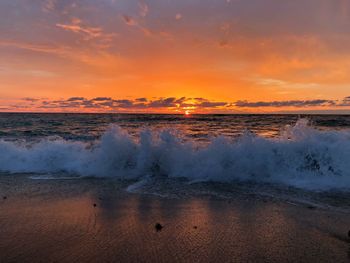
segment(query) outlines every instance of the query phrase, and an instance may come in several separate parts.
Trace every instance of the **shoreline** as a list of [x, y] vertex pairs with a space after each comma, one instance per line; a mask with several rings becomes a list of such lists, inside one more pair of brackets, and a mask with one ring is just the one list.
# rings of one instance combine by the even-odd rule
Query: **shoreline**
[[[348, 262], [350, 255], [350, 244], [347, 235], [349, 228], [350, 214], [300, 205], [292, 204], [274, 199], [262, 199], [247, 195], [238, 194], [230, 199], [223, 199], [211, 196], [188, 196], [184, 198], [175, 198], [126, 192], [129, 182], [95, 179], [65, 180], [30, 180], [27, 175], [19, 176], [7, 176], [1, 175], [0, 180], [1, 199], [0, 204], [0, 256], [2, 262], [36, 262], [93, 262], [97, 260], [101, 262], [117, 261], [122, 262], [286, 262], [308, 262], [312, 261], [325, 262]], [[155, 226], [159, 222], [162, 226], [161, 231], [156, 231]]]

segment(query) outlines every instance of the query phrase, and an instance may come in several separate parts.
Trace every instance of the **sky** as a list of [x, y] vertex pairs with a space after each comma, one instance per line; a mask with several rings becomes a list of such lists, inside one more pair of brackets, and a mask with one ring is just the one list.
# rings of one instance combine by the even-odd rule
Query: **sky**
[[281, 113], [285, 112], [306, 113], [350, 113], [350, 0], [344, 0], [69, 0], [1, 0], [0, 5], [0, 111], [37, 112], [141, 112], [174, 113]]

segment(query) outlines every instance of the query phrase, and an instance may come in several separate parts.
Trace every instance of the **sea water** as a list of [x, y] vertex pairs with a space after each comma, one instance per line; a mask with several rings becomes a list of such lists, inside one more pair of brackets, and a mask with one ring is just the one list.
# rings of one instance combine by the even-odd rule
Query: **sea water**
[[267, 184], [313, 191], [335, 191], [350, 192], [350, 116], [342, 115], [313, 115], [309, 116], [287, 115], [195, 115], [187, 116], [179, 115], [105, 114], [45, 114], [1, 113], [0, 118], [0, 173], [7, 175], [28, 173], [34, 178], [49, 179], [59, 175], [63, 178], [82, 178], [86, 177], [117, 178], [123, 180], [133, 180], [138, 183], [130, 189], [147, 184], [155, 184], [165, 178], [173, 180], [178, 178], [189, 183], [209, 182], [232, 185], [248, 182], [258, 186]]

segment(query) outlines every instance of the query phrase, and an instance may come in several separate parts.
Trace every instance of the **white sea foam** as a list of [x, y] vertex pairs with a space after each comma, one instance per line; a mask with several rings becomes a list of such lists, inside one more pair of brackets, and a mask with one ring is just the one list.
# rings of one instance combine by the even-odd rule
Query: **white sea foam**
[[257, 136], [247, 132], [238, 139], [230, 139], [222, 137], [215, 138], [206, 146], [199, 147], [193, 143], [183, 143], [179, 137], [168, 131], [164, 131], [157, 134], [147, 131], [141, 132], [139, 142], [134, 141], [127, 133], [117, 126], [111, 126], [101, 139], [93, 143], [74, 142], [56, 138], [43, 140], [37, 143], [0, 141], [0, 171], [12, 173], [39, 173], [44, 174], [63, 173], [81, 176], [135, 178], [143, 179], [146, 175], [154, 177], [160, 176], [177, 177], [184, 177], [191, 181], [206, 181], [227, 182], [248, 181], [274, 183], [279, 183], [307, 189], [350, 189], [350, 131], [335, 131], [321, 132], [307, 125], [306, 120], [299, 120], [295, 126], [287, 127], [278, 139], [269, 139]]

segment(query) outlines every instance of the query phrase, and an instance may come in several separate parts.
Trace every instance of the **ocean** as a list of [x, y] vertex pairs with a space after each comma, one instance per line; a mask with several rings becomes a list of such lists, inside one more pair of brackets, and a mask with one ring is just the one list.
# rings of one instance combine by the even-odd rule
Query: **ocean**
[[[134, 191], [144, 189], [165, 193], [186, 192], [177, 185], [179, 181], [192, 185], [216, 183], [222, 185], [214, 189], [229, 189], [243, 184], [248, 189], [263, 188], [265, 193], [270, 191], [265, 189], [266, 185], [284, 189], [294, 189], [309, 192], [332, 192], [350, 193], [350, 116], [342, 115], [215, 115], [194, 115], [116, 114], [54, 114], [0, 113], [0, 171], [2, 175], [28, 174], [32, 179], [53, 179], [112, 178], [120, 180], [130, 180], [134, 183], [127, 190]], [[160, 187], [158, 183], [167, 180], [166, 187]]]
[[180, 115], [138, 114], [62, 114], [58, 113], [54, 114], [28, 113], [0, 113], [0, 138], [4, 140], [26, 140], [30, 141], [39, 139], [46, 139], [51, 136], [58, 136], [65, 140], [74, 141], [85, 141], [85, 142], [98, 140], [112, 125], [116, 125], [120, 127], [136, 139], [139, 138], [142, 131], [148, 130], [157, 132], [167, 130], [171, 130], [178, 133], [182, 138], [196, 143], [201, 142], [209, 142], [215, 137], [221, 136], [233, 139], [239, 137], [248, 131], [259, 136], [266, 138], [275, 138], [280, 137], [281, 133], [286, 127], [295, 125], [299, 119], [307, 119], [309, 125], [318, 130], [327, 131], [339, 131], [343, 130], [348, 131], [350, 128], [350, 115], [192, 115], [188, 116]]
[[[350, 183], [350, 116], [244, 115], [190, 115], [54, 114], [15, 114], [1, 113], [0, 118], [0, 186], [0, 257], [2, 262], [24, 262], [36, 260], [50, 262], [122, 262], [211, 262], [287, 262], [291, 261], [310, 262], [347, 262], [349, 257]], [[160, 223], [161, 230], [155, 228]]]

